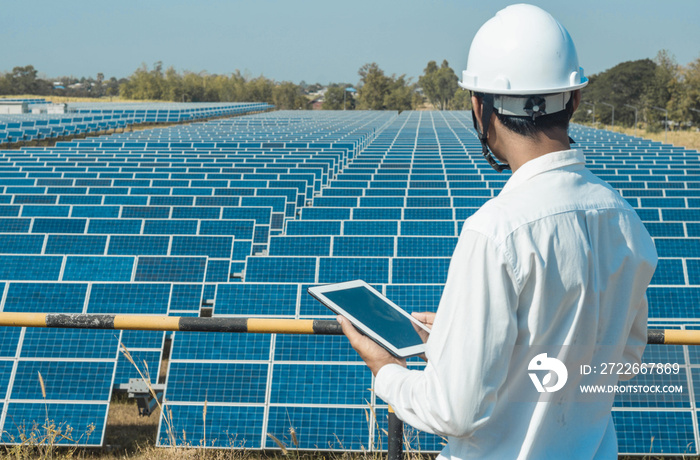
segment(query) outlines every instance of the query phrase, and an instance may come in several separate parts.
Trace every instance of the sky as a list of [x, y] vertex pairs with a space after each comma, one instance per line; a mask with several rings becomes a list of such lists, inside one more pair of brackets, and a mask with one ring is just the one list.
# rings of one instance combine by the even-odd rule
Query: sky
[[[332, 0], [117, 0], [0, 0], [0, 72], [7, 72], [16, 66], [33, 65], [45, 79], [62, 76], [94, 77], [101, 72], [107, 77], [127, 77], [144, 63], [150, 68], [157, 60], [180, 71], [205, 71], [211, 74], [228, 74], [237, 70], [250, 77], [264, 76], [279, 81], [315, 83], [344, 82], [355, 84], [359, 81], [358, 70], [364, 63], [376, 62], [387, 74], [406, 75], [416, 82], [429, 60], [447, 60], [459, 76], [465, 67], [470, 43], [478, 28], [498, 11], [514, 1], [488, 0], [356, 0], [343, 2]], [[587, 75], [599, 73], [625, 61], [655, 57], [659, 50], [666, 49], [683, 65], [700, 58], [700, 0], [531, 0], [530, 2], [547, 10], [567, 28], [576, 44], [580, 63]]]

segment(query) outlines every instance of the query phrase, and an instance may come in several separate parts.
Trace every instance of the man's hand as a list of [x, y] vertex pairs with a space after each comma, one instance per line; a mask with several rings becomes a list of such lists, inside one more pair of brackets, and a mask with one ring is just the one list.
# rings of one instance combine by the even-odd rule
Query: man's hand
[[343, 332], [349, 340], [351, 345], [368, 366], [375, 377], [383, 365], [392, 364], [398, 364], [406, 368], [406, 361], [395, 357], [382, 347], [369, 338], [363, 335], [356, 330], [349, 320], [341, 316], [337, 316], [337, 320], [341, 325]]
[[[432, 312], [415, 312], [411, 315], [430, 329], [432, 329], [433, 324], [436, 314]], [[414, 327], [420, 336], [424, 343], [428, 340], [429, 333], [422, 329], [414, 325]]]
[[[415, 312], [411, 315], [430, 329], [432, 329], [433, 324], [435, 316], [435, 313], [431, 312]], [[423, 342], [426, 343], [429, 336], [429, 333], [414, 324], [413, 323], [414, 328], [418, 333]], [[428, 360], [424, 353], [418, 356], [423, 360], [427, 362]]]

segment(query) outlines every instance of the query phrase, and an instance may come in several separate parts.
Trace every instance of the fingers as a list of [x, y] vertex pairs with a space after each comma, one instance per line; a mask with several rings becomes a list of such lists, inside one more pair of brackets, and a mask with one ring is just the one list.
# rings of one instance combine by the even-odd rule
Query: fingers
[[[433, 324], [435, 313], [429, 312], [415, 312], [411, 315], [419, 321], [429, 328], [431, 328]], [[428, 341], [429, 333], [415, 324], [413, 324], [414, 328], [419, 335], [421, 339], [424, 343]]]
[[349, 320], [340, 315], [338, 315], [336, 319], [340, 324], [343, 332], [345, 336], [349, 339], [351, 346], [355, 349], [365, 340], [369, 340], [359, 332], [357, 330], [352, 324]]
[[432, 312], [415, 312], [411, 314], [413, 317], [422, 323], [427, 326], [432, 326], [436, 314]]
[[361, 335], [354, 327], [349, 320], [340, 315], [339, 314], [336, 318], [337, 321], [341, 326], [343, 333], [351, 340], [356, 337]]
[[384, 365], [393, 363], [401, 365], [405, 367], [405, 360], [396, 358], [379, 345], [369, 338], [363, 335], [353, 326], [349, 320], [341, 316], [337, 316], [336, 320], [340, 323], [343, 332], [349, 340], [350, 344], [365, 362], [375, 376]]

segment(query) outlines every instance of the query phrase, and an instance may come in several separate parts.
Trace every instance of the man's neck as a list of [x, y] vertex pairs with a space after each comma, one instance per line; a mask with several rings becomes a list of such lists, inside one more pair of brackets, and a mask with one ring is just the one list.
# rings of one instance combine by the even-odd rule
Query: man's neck
[[539, 133], [536, 138], [525, 137], [506, 130], [501, 126], [502, 129], [498, 130], [498, 140], [495, 152], [509, 164], [513, 172], [530, 160], [534, 159], [549, 153], [571, 149], [567, 132], [559, 129], [546, 132]]

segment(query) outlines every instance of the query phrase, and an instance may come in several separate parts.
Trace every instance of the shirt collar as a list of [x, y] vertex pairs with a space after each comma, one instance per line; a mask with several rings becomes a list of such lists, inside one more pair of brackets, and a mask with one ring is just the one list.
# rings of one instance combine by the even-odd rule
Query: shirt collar
[[515, 171], [508, 180], [504, 186], [501, 193], [507, 192], [527, 181], [533, 177], [542, 173], [561, 168], [578, 164], [585, 164], [585, 158], [582, 151], [575, 149], [553, 152], [541, 156], [527, 162]]

